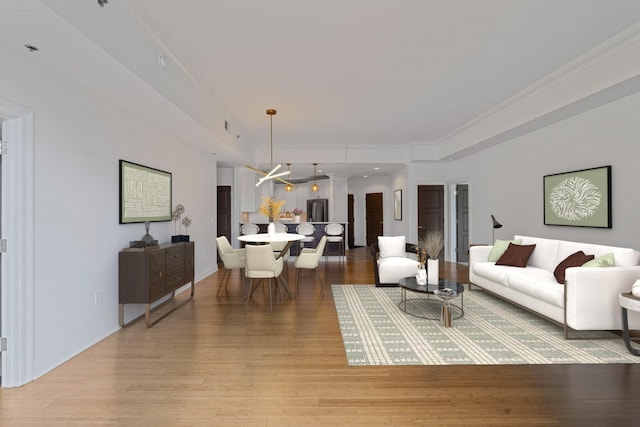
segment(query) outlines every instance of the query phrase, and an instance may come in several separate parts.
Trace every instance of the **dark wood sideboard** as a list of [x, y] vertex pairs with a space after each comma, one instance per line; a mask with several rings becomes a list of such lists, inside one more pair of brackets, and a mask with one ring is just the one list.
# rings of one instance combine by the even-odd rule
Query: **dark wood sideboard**
[[142, 249], [130, 248], [123, 249], [119, 254], [119, 322], [122, 327], [126, 326], [124, 319], [124, 304], [146, 304], [145, 316], [147, 327], [151, 326], [182, 304], [176, 306], [170, 311], [152, 322], [150, 318], [151, 304], [170, 294], [172, 299], [175, 295], [175, 291], [191, 281], [191, 299], [194, 294], [194, 242], [183, 242], [179, 243], [167, 243], [155, 247]]

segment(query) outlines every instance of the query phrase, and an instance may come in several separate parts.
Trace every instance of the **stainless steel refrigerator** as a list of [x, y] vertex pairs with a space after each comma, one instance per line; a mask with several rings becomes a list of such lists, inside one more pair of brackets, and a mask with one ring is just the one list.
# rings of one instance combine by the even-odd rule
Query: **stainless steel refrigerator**
[[328, 222], [328, 199], [311, 199], [307, 201], [307, 222]]

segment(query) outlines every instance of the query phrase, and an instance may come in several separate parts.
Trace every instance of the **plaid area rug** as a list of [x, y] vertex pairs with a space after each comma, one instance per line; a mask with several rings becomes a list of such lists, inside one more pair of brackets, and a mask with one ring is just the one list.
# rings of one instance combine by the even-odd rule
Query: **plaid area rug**
[[[640, 357], [633, 356], [627, 350], [621, 337], [608, 332], [571, 331], [572, 336], [588, 339], [564, 340], [562, 327], [484, 292], [475, 290], [464, 292], [464, 317], [453, 320], [451, 328], [444, 327], [439, 320], [427, 320], [404, 313], [399, 308], [400, 288], [377, 288], [372, 285], [331, 285], [346, 353], [349, 365], [387, 365], [546, 364], [577, 364], [640, 363]], [[413, 310], [424, 310], [419, 314], [438, 318], [439, 308], [437, 304], [413, 301]], [[451, 313], [456, 317], [461, 313], [454, 308]], [[421, 296], [407, 292], [409, 298]]]

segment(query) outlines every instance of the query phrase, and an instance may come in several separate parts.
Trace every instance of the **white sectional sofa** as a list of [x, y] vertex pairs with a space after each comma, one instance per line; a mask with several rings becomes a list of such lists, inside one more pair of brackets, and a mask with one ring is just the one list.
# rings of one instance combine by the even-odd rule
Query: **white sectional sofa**
[[[525, 268], [499, 265], [488, 260], [493, 246], [474, 246], [470, 248], [469, 279], [472, 284], [525, 308], [564, 325], [566, 339], [570, 328], [577, 330], [622, 330], [621, 312], [618, 297], [621, 292], [630, 292], [633, 284], [640, 276], [640, 252], [631, 249], [550, 239], [522, 236], [515, 236], [514, 239], [521, 239], [521, 245], [536, 245]], [[615, 261], [615, 267], [573, 267], [565, 269], [565, 284], [559, 284], [553, 273], [559, 263], [578, 250], [599, 257], [612, 253]], [[640, 329], [640, 313], [629, 313], [629, 329]]]

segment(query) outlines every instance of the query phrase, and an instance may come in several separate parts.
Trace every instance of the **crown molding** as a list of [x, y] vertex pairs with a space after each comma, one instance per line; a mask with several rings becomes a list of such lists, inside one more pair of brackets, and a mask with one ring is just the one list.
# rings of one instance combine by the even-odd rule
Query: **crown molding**
[[[574, 103], [640, 74], [640, 64], [635, 60], [640, 52], [640, 21], [612, 37], [503, 102], [441, 138], [438, 142], [439, 150], [439, 158], [454, 157], [456, 152], [464, 150], [469, 153], [488, 147], [480, 145], [484, 141]], [[453, 150], [448, 149], [453, 145], [459, 145]], [[477, 149], [473, 149], [474, 145], [479, 145]]]

